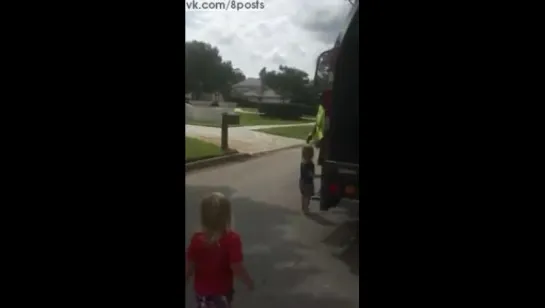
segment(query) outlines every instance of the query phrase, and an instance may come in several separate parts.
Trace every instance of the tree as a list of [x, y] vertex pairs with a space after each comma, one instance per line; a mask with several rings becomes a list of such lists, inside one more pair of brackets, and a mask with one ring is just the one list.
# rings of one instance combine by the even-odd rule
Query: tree
[[266, 67], [264, 67], [260, 70], [259, 75], [259, 77], [263, 79], [266, 77], [267, 73]]
[[238, 83], [245, 80], [246, 78], [244, 74], [240, 69], [237, 68], [233, 70], [234, 76], [234, 80]]
[[205, 42], [193, 41], [185, 43], [185, 54], [186, 58], [185, 77], [185, 93], [194, 93], [198, 99], [203, 92], [220, 92], [224, 97], [228, 95], [231, 86], [245, 79], [244, 75], [240, 69], [233, 68], [232, 64], [229, 60], [224, 62], [217, 48]]
[[272, 89], [284, 98], [290, 98], [293, 103], [312, 105], [316, 104], [314, 92], [314, 88], [307, 73], [296, 68], [280, 65], [278, 71], [271, 71], [267, 72], [265, 68], [260, 71], [260, 75], [265, 85]]

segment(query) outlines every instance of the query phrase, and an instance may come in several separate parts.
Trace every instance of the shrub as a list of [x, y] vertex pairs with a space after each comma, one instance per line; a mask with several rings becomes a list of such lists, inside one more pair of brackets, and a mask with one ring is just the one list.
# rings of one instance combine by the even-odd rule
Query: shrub
[[233, 102], [237, 104], [237, 107], [244, 108], [258, 108], [259, 104], [257, 103], [251, 102], [247, 100], [240, 98], [233, 98], [229, 101], [232, 102]]
[[312, 116], [312, 117], [316, 115], [318, 109], [318, 105], [310, 105], [304, 104], [306, 105], [301, 105], [302, 111], [304, 116]]
[[316, 116], [317, 112], [317, 107], [312, 107], [308, 106], [308, 107], [303, 110], [305, 110], [303, 114], [305, 116], [313, 117]]
[[261, 103], [258, 107], [258, 112], [268, 117], [290, 120], [294, 119], [298, 119], [307, 114], [312, 114], [311, 107], [305, 105], [289, 103]]

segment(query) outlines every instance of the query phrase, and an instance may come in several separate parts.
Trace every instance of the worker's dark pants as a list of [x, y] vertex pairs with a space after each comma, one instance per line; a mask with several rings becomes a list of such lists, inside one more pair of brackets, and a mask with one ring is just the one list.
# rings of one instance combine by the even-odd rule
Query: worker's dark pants
[[[320, 166], [322, 166], [324, 161], [323, 152], [319, 146], [318, 148], [318, 157], [317, 164]], [[323, 186], [322, 188], [321, 181], [320, 182], [319, 196], [323, 195], [322, 192]], [[320, 175], [320, 180], [323, 175], [323, 168]]]

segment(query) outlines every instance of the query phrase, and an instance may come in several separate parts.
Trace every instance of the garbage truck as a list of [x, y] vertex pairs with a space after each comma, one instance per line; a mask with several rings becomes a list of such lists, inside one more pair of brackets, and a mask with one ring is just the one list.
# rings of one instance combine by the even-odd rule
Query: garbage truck
[[359, 202], [360, 194], [365, 194], [366, 186], [360, 187], [360, 170], [359, 163], [360, 137], [364, 140], [362, 145], [365, 149], [365, 136], [360, 136], [359, 123], [359, 58], [359, 0], [353, 4], [340, 34], [338, 35], [333, 48], [323, 52], [317, 59], [314, 82], [319, 92], [325, 112], [325, 124], [322, 141], [320, 147], [324, 160], [322, 165], [320, 197], [320, 210], [326, 211], [338, 205], [341, 200], [346, 199]]

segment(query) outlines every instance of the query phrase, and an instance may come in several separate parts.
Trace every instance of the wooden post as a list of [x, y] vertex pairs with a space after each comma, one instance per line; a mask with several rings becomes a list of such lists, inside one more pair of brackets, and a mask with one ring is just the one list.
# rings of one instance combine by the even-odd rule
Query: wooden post
[[221, 148], [223, 151], [227, 151], [228, 149], [228, 126], [227, 113], [223, 113], [222, 115], [221, 122]]

